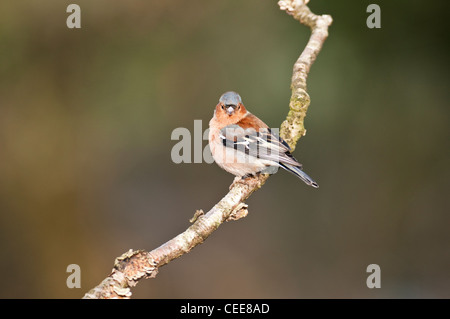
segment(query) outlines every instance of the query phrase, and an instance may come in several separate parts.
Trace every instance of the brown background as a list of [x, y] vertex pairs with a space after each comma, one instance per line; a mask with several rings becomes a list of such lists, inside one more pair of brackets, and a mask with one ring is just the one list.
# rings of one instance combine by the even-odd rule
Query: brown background
[[[233, 177], [212, 164], [174, 164], [170, 158], [172, 130], [180, 126], [193, 130], [194, 119], [201, 119], [205, 130], [219, 96], [227, 90], [238, 90], [248, 108], [272, 127], [278, 127], [287, 113], [292, 66], [305, 44], [310, 31], [280, 10], [275, 1], [105, 1], [80, 0], [82, 29], [72, 31], [66, 27], [68, 1], [22, 1], [0, 2], [0, 267], [2, 282], [0, 298], [79, 298], [110, 272], [115, 257], [130, 249], [153, 249], [185, 229], [196, 209], [209, 210], [227, 191]], [[381, 7], [382, 29], [373, 30], [366, 28], [366, 6], [374, 1], [336, 1], [312, 0], [310, 6], [315, 13], [331, 13], [334, 19], [329, 38], [310, 73], [308, 88], [312, 101], [305, 124], [309, 133], [301, 139], [295, 152], [309, 174], [318, 181], [320, 190], [309, 188], [287, 172], [280, 172], [248, 200], [250, 216], [237, 222], [226, 223], [201, 246], [162, 269], [156, 279], [142, 282], [133, 290], [135, 298], [301, 298], [450, 297], [449, 133], [448, 26], [448, 4], [444, 1], [376, 1]], [[381, 265], [382, 289], [366, 288], [366, 266], [373, 263]], [[75, 263], [81, 266], [81, 289], [66, 288], [66, 266]]]

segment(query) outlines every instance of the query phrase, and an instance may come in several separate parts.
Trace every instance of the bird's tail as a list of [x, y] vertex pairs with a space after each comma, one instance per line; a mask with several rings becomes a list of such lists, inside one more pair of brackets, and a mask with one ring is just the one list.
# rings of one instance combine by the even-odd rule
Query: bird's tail
[[318, 188], [319, 186], [316, 182], [299, 167], [288, 164], [283, 163], [279, 163], [281, 167], [293, 174], [295, 175], [307, 184], [315, 188]]

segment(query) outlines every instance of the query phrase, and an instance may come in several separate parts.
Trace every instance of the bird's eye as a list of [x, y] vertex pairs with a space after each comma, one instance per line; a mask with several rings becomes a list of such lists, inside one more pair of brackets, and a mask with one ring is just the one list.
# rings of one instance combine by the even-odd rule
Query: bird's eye
[[223, 110], [225, 109], [225, 105], [222, 104], [221, 107]]

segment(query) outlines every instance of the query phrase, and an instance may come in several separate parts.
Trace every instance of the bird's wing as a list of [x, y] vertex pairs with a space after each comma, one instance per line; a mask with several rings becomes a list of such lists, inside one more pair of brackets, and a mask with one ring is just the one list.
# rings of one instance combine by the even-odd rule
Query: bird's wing
[[221, 130], [219, 136], [222, 142], [223, 146], [231, 148], [257, 158], [272, 161], [279, 163], [279, 162], [301, 167], [301, 165], [291, 154], [289, 145], [281, 138], [270, 130], [270, 128], [260, 128], [258, 132], [252, 128], [247, 128], [245, 129], [238, 125], [235, 124], [227, 126]]

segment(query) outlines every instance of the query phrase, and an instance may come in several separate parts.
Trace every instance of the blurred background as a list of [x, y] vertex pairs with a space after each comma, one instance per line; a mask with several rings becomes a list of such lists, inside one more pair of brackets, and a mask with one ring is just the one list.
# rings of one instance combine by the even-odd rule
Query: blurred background
[[[196, 209], [207, 211], [225, 195], [234, 177], [212, 164], [174, 164], [171, 160], [171, 132], [179, 126], [193, 131], [194, 119], [201, 120], [205, 130], [221, 93], [232, 89], [240, 93], [247, 108], [273, 127], [278, 127], [288, 112], [292, 66], [306, 44], [310, 31], [278, 8], [276, 1], [205, 1], [193, 0], [112, 2], [104, 0], [75, 2], [81, 7], [81, 29], [68, 29], [66, 8], [72, 1], [1, 1], [0, 6], [0, 244], [2, 283], [1, 298], [80, 298], [109, 274], [115, 258], [129, 249], [152, 250], [186, 229]], [[132, 293], [135, 298], [450, 298], [449, 131], [449, 80], [448, 1], [339, 1], [311, 0], [311, 11], [334, 16], [328, 39], [311, 70], [307, 86], [312, 101], [305, 123], [308, 133], [299, 142], [294, 154], [303, 164], [306, 171], [321, 185], [317, 191], [285, 172], [279, 172], [248, 200], [249, 214], [245, 219], [223, 224], [204, 244], [164, 267], [155, 279], [141, 281]], [[375, 263], [381, 267], [381, 289], [366, 288], [366, 266]], [[381, 6], [381, 29], [368, 29], [366, 7], [372, 2]], [[67, 289], [67, 265], [78, 264], [81, 268], [81, 289]]]

